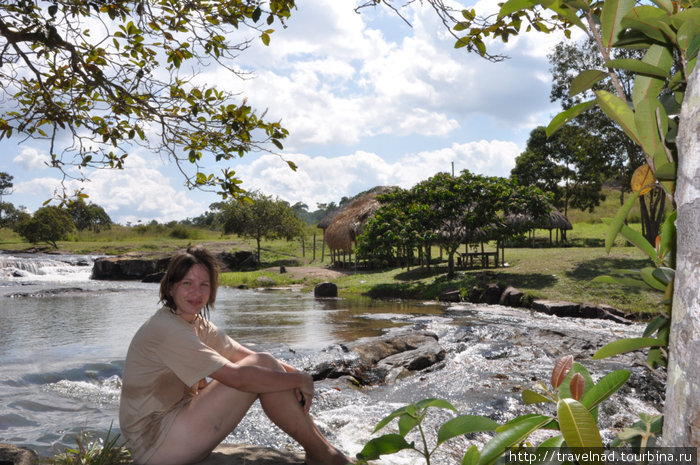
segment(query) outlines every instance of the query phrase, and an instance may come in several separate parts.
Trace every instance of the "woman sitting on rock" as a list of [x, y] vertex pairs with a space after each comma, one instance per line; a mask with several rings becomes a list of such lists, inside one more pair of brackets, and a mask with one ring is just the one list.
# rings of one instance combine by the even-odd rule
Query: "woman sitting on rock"
[[256, 399], [260, 400], [263, 410], [270, 419], [304, 448], [308, 465], [333, 465], [350, 463], [348, 458], [331, 445], [319, 431], [309, 414], [314, 394], [313, 380], [310, 375], [303, 373], [265, 353], [256, 353], [240, 345], [216, 327], [205, 317], [215, 301], [218, 282], [218, 266], [215, 258], [204, 248], [191, 247], [172, 259], [160, 286], [160, 299], [164, 305], [137, 331], [129, 347], [124, 368], [120, 409], [120, 429], [135, 462], [144, 465], [174, 465], [195, 463], [205, 458], [238, 424]]

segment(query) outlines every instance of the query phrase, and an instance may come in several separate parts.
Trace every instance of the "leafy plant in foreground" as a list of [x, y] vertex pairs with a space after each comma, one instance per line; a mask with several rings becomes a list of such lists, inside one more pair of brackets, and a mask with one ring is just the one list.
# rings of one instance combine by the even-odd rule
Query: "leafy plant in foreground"
[[[519, 416], [501, 426], [487, 417], [475, 415], [461, 415], [449, 420], [439, 428], [435, 447], [429, 448], [422, 423], [430, 407], [457, 411], [449, 402], [439, 399], [427, 399], [397, 409], [379, 422], [374, 431], [379, 431], [398, 417], [398, 433], [390, 433], [370, 440], [357, 456], [359, 464], [404, 450], [414, 450], [423, 456], [427, 465], [431, 464], [430, 459], [438, 447], [448, 440], [468, 433], [494, 431], [495, 435], [480, 448], [473, 444], [466, 452], [461, 461], [461, 465], [489, 465], [495, 463], [508, 451], [518, 450], [536, 430], [545, 429], [560, 432], [539, 445], [539, 447], [562, 447], [592, 449], [603, 449], [602, 438], [597, 424], [598, 416], [597, 407], [619, 389], [629, 378], [630, 372], [626, 370], [617, 370], [605, 375], [596, 384], [584, 366], [573, 362], [573, 356], [569, 355], [557, 360], [551, 376], [551, 390], [541, 381], [539, 390], [524, 389], [522, 398], [526, 405], [554, 403], [556, 415], [528, 414]], [[423, 446], [418, 448], [414, 442], [409, 443], [405, 436], [417, 427]], [[630, 431], [628, 437], [644, 436], [641, 427], [635, 429], [641, 433]], [[652, 427], [645, 427], [646, 437], [650, 437]]]
[[43, 463], [58, 465], [120, 465], [132, 463], [129, 452], [124, 448], [118, 444], [119, 434], [111, 436], [111, 425], [104, 439], [91, 441], [85, 433], [76, 438], [77, 448], [67, 449], [62, 453], [56, 455], [55, 458]]

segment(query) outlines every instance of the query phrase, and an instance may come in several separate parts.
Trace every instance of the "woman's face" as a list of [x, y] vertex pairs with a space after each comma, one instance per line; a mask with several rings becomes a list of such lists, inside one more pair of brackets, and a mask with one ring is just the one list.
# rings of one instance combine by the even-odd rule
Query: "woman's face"
[[190, 269], [181, 281], [175, 283], [172, 287], [170, 293], [176, 305], [176, 312], [188, 321], [193, 321], [197, 314], [202, 310], [209, 300], [211, 289], [211, 285], [209, 273], [203, 265], [197, 264]]

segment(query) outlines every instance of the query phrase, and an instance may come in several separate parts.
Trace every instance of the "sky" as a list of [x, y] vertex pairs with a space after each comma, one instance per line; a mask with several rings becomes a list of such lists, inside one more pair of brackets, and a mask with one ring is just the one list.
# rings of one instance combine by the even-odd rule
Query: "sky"
[[[249, 79], [239, 79], [214, 65], [198, 71], [196, 79], [245, 95], [256, 110], [267, 111], [267, 120], [278, 120], [291, 133], [283, 142], [282, 156], [253, 152], [226, 165], [235, 170], [247, 191], [258, 190], [291, 203], [302, 202], [313, 212], [319, 203], [336, 202], [378, 185], [408, 188], [437, 173], [466, 170], [489, 176], [509, 176], [517, 156], [524, 151], [530, 131], [540, 125], [547, 125], [560, 108], [550, 101], [550, 66], [546, 57], [562, 36], [529, 33], [510, 39], [508, 44], [488, 43], [489, 51], [509, 55], [509, 59], [496, 64], [454, 46], [454, 41], [431, 8], [416, 1], [402, 11], [411, 27], [387, 8], [369, 8], [355, 14], [356, 0], [300, 0], [285, 29], [277, 26], [268, 48], [258, 40], [239, 56], [238, 66], [254, 73]], [[139, 148], [129, 154], [125, 169], [93, 171], [82, 186], [90, 201], [102, 206], [114, 221], [125, 225], [154, 220], [162, 222], [196, 217], [208, 210], [210, 204], [222, 200], [214, 193], [187, 190], [182, 177], [166, 158]], [[32, 139], [15, 138], [1, 142], [0, 171], [14, 175], [14, 193], [2, 199], [35, 212], [60, 186], [61, 174], [46, 166], [48, 149]], [[463, 1], [462, 5], [482, 13], [494, 12], [495, 0], [474, 3]], [[293, 172], [284, 160], [293, 161], [299, 168]]]

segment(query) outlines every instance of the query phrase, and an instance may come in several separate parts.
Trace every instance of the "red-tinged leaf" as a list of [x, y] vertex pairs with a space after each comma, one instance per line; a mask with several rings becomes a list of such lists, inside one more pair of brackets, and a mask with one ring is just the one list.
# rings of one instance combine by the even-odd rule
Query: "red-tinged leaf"
[[555, 366], [552, 371], [551, 380], [551, 384], [554, 389], [558, 389], [561, 384], [570, 370], [573, 364], [573, 355], [567, 355], [562, 357], [556, 362]]

